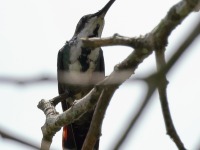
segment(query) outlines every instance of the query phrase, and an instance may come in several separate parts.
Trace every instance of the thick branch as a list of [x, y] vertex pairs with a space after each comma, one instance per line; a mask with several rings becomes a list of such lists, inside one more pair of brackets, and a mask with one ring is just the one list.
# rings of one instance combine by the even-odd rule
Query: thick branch
[[38, 108], [42, 110], [45, 113], [46, 117], [46, 121], [42, 128], [43, 136], [42, 144], [41, 145], [41, 149], [49, 149], [52, 139], [56, 132], [60, 130], [60, 128], [64, 126], [73, 122], [89, 110], [95, 106], [93, 105], [97, 103], [96, 102], [101, 92], [101, 90], [99, 89], [94, 89], [84, 97], [85, 98], [79, 101], [66, 111], [63, 113], [59, 115], [56, 111], [54, 107], [50, 101], [41, 100], [38, 105]]
[[82, 150], [86, 150], [93, 149], [93, 148], [95, 145], [96, 141], [100, 138], [101, 134], [101, 129], [103, 121], [104, 116], [110, 101], [114, 93], [118, 86], [116, 86], [111, 89], [105, 88], [104, 89], [100, 98], [99, 99], [94, 113], [90, 127], [90, 129], [88, 133], [82, 148]]
[[[89, 38], [91, 39], [86, 38], [82, 38], [82, 40], [86, 47], [90, 47], [94, 48], [102, 46], [109, 46], [120, 45], [125, 46], [136, 47], [134, 48], [141, 46], [139, 45], [144, 45], [143, 41], [140, 40], [140, 38], [134, 38], [122, 36], [118, 34], [114, 34], [113, 36], [104, 38]], [[141, 38], [142, 40], [142, 37]]]

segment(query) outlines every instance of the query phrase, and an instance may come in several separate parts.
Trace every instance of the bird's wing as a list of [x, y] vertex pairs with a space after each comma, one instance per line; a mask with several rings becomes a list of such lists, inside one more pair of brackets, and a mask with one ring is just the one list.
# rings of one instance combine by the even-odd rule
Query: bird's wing
[[100, 47], [99, 56], [99, 57], [97, 61], [96, 71], [99, 72], [101, 72], [105, 77], [105, 66], [103, 52], [101, 48]]
[[[58, 86], [58, 90], [59, 94], [64, 94], [66, 91], [66, 84], [62, 83], [63, 73], [69, 70], [69, 52], [70, 48], [68, 42], [59, 50], [57, 58], [57, 72]], [[63, 148], [73, 149], [77, 148], [76, 147], [74, 136], [72, 125], [70, 124], [71, 125], [64, 126], [63, 129], [63, 139], [62, 144], [63, 142]], [[66, 110], [70, 107], [68, 107], [66, 102], [64, 101], [62, 101], [62, 106], [64, 112]]]
[[104, 58], [102, 49], [100, 48], [99, 54], [98, 58], [96, 62], [96, 66], [94, 75], [93, 79], [95, 79], [94, 82], [95, 80], [95, 84], [104, 79], [105, 77], [105, 69]]
[[65, 93], [65, 90], [64, 83], [62, 83], [63, 79], [62, 78], [64, 77], [63, 73], [69, 70], [69, 57], [70, 47], [67, 41], [66, 44], [59, 50], [57, 58], [57, 72], [58, 84], [58, 88], [59, 94], [61, 94]]

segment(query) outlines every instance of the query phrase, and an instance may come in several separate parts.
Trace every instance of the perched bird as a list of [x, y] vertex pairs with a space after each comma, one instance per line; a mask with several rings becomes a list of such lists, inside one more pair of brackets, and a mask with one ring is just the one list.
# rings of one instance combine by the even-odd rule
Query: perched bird
[[[68, 93], [70, 98], [66, 101], [62, 101], [62, 107], [64, 112], [66, 110], [73, 105], [73, 101], [81, 98], [87, 94], [92, 88], [94, 84], [103, 79], [105, 75], [104, 61], [103, 52], [101, 48], [90, 49], [84, 47], [81, 38], [86, 37], [90, 38], [91, 37], [101, 37], [104, 25], [104, 18], [111, 5], [113, 4], [115, 0], [110, 0], [101, 10], [93, 14], [86, 15], [82, 17], [78, 23], [74, 34], [71, 40], [67, 41], [65, 45], [59, 50], [58, 54], [57, 63], [58, 89], [60, 94]], [[73, 149], [80, 150], [86, 137], [90, 124], [93, 115], [94, 109], [92, 109], [84, 114], [77, 120], [73, 123], [64, 127], [63, 130], [63, 149]], [[94, 149], [98, 150], [99, 146], [99, 139], [95, 145]], [[71, 101], [68, 100], [71, 99]]]

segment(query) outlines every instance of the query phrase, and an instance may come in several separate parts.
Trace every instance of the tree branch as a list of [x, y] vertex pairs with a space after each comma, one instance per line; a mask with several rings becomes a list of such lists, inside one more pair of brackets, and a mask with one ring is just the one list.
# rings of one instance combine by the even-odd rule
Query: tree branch
[[116, 145], [114, 149], [119, 149], [119, 148], [123, 143], [130, 132], [135, 126], [135, 124], [138, 119], [141, 115], [143, 111], [147, 105], [149, 100], [150, 100], [151, 96], [161, 81], [162, 83], [162, 78], [159, 77], [164, 74], [166, 75], [178, 60], [187, 49], [189, 46], [195, 39], [200, 33], [200, 20], [199, 22], [194, 28], [191, 33], [187, 38], [186, 40], [182, 42], [181, 46], [174, 50], [175, 51], [174, 55], [170, 58], [169, 62], [163, 67], [158, 70], [158, 72], [151, 75], [147, 77], [143, 78], [137, 79], [138, 80], [144, 81], [148, 86], [148, 92], [143, 101], [142, 100], [142, 104], [136, 114], [137, 115], [132, 115], [134, 116], [131, 120], [131, 122], [121, 138], [120, 139]]
[[19, 136], [14, 136], [13, 134], [9, 134], [8, 131], [7, 131], [4, 129], [0, 129], [0, 133], [1, 137], [6, 139], [13, 140], [14, 141], [22, 144], [35, 149], [39, 149], [39, 146], [35, 145], [34, 144], [29, 142], [26, 140], [20, 139]]
[[[164, 49], [164, 48], [167, 44], [167, 40], [170, 34], [177, 25], [181, 23], [184, 18], [194, 9], [195, 5], [182, 1], [177, 4], [173, 7], [170, 10], [167, 15], [151, 33], [143, 37], [145, 38], [138, 38], [138, 40], [134, 38], [129, 38], [121, 36], [120, 37], [117, 33], [112, 37], [102, 39], [94, 38], [90, 40], [86, 39], [82, 39], [85, 46], [92, 47], [94, 48], [95, 46], [100, 47], [98, 46], [119, 45], [123, 45], [130, 46], [135, 48], [135, 52], [138, 52], [139, 56], [142, 56], [139, 54], [144, 54], [144, 52], [148, 55], [150, 54], [152, 49]], [[170, 134], [179, 148], [184, 149], [185, 149], [174, 127], [173, 128], [173, 123], [170, 115], [167, 101], [166, 92], [167, 81], [165, 77], [165, 75], [161, 75], [161, 80], [158, 81], [164, 82], [162, 83], [160, 87], [158, 83], [159, 94], [160, 93], [162, 107], [166, 125], [168, 128], [166, 129], [171, 129], [172, 132]], [[143, 58], [143, 57], [132, 57], [134, 55], [129, 55], [129, 63], [131, 60], [135, 61], [136, 60], [142, 62]], [[157, 62], [161, 62], [161, 66], [165, 65], [165, 62], [164, 57], [158, 57], [159, 53], [159, 51], [157, 57]], [[129, 69], [134, 66], [129, 67], [128, 63], [125, 61], [126, 63], [122, 62], [120, 65], [128, 69]], [[141, 111], [142, 111], [147, 102], [145, 101], [142, 106]], [[142, 51], [138, 51], [138, 48], [141, 48], [142, 46]], [[136, 121], [134, 117], [132, 124]], [[129, 128], [125, 134], [125, 137], [127, 133], [130, 128]], [[137, 69], [137, 65], [133, 67]], [[161, 54], [165, 54], [162, 51]], [[143, 55], [144, 59], [146, 55]], [[120, 69], [120, 66], [118, 66], [118, 69]], [[158, 66], [158, 69], [160, 69], [160, 66]], [[196, 6], [198, 2], [196, 1]], [[119, 144], [119, 146], [121, 142], [120, 140]], [[138, 63], [134, 63], [132, 64], [136, 64]], [[132, 60], [131, 57], [133, 58]], [[123, 137], [122, 140], [124, 139]]]
[[146, 107], [147, 106], [149, 101], [150, 101], [150, 99], [154, 92], [156, 87], [152, 84], [149, 84], [152, 82], [146, 82], [148, 86], [148, 91], [144, 99], [143, 101], [142, 99], [141, 106], [139, 108], [137, 112], [131, 120], [131, 121], [121, 137], [120, 137], [119, 141], [118, 141], [113, 149], [116, 150], [118, 150], [123, 143], [126, 139], [128, 135], [135, 125], [139, 118], [140, 117], [141, 117], [143, 111]]
[[104, 89], [102, 93], [102, 94], [99, 99], [96, 107], [95, 110], [91, 123], [90, 128], [84, 143], [82, 149], [82, 150], [86, 150], [93, 149], [93, 148], [95, 145], [96, 141], [100, 138], [101, 134], [101, 129], [103, 121], [104, 116], [110, 101], [114, 93], [118, 86], [116, 86], [111, 89], [108, 89], [106, 86]]
[[[148, 34], [143, 37], [135, 38], [127, 38], [117, 35], [115, 35], [111, 38], [107, 40], [111, 40], [118, 45], [125, 45], [130, 46], [136, 48], [124, 61], [117, 65], [115, 67], [114, 71], [100, 83], [93, 88], [90, 93], [80, 100], [70, 108], [60, 115], [53, 109], [55, 109], [50, 102], [47, 102], [42, 100], [38, 106], [42, 110], [43, 110], [46, 115], [46, 124], [42, 127], [43, 137], [44, 141], [47, 141], [47, 143], [51, 143], [54, 134], [63, 126], [71, 123], [78, 119], [82, 115], [87, 111], [95, 106], [100, 95], [102, 90], [106, 88], [110, 92], [109, 101], [113, 94], [115, 90], [120, 85], [126, 80], [130, 77], [137, 68], [139, 64], [152, 53], [154, 49], [161, 49], [166, 46], [168, 37], [172, 31], [177, 25], [181, 23], [184, 18], [192, 11], [199, 1], [200, 0], [187, 1], [185, 0], [180, 2], [171, 8], [166, 17], [159, 23], [157, 27]], [[109, 102], [105, 102], [101, 97], [99, 104], [100, 109], [105, 103], [104, 109], [99, 120], [94, 116], [93, 120], [97, 119], [100, 124], [98, 128], [100, 128], [102, 120]], [[104, 42], [100, 42], [96, 45], [90, 43], [92, 47], [97, 47], [101, 46], [112, 45], [109, 42], [105, 43], [106, 39], [93, 39], [92, 40], [97, 41], [105, 40]], [[120, 77], [120, 81], [117, 83], [115, 82], [119, 77], [120, 72], [124, 72], [123, 71], [128, 72]], [[91, 39], [87, 39], [83, 39], [83, 43], [90, 47], [90, 46], [86, 44], [89, 40], [91, 42]], [[93, 136], [93, 132], [91, 131], [92, 134], [88, 134], [88, 136], [92, 136], [97, 138], [100, 136], [99, 135]], [[121, 40], [116, 41], [116, 38], [120, 38]], [[96, 139], [92, 141], [93, 146]], [[50, 144], [46, 147], [49, 148]], [[100, 111], [99, 109], [94, 111]], [[127, 43], [125, 42], [127, 39]], [[47, 105], [44, 103], [48, 103]]]
[[50, 145], [51, 145], [52, 139], [56, 132], [60, 130], [60, 128], [64, 126], [73, 122], [83, 115], [83, 114], [89, 110], [94, 107], [94, 105], [98, 99], [99, 96], [101, 92], [100, 89], [96, 88], [93, 89], [93, 90], [84, 97], [84, 99], [79, 100], [79, 101], [67, 110], [61, 114], [60, 115], [56, 112], [55, 108], [50, 101], [41, 100], [38, 105], [38, 108], [42, 110], [45, 113], [46, 117], [46, 121], [44, 125], [42, 127], [43, 137], [41, 145], [41, 149], [45, 149], [43, 150], [49, 149]]
[[13, 77], [1, 76], [0, 77], [0, 82], [3, 83], [7, 83], [20, 85], [24, 85], [37, 83], [46, 82], [55, 82], [53, 83], [57, 82], [57, 79], [55, 77], [47, 76], [30, 77], [22, 78], [18, 77], [20, 78]]
[[[172, 120], [169, 107], [168, 105], [167, 90], [167, 86], [168, 82], [165, 74], [160, 74], [160, 81], [158, 85], [157, 84], [158, 90], [162, 111], [165, 123], [165, 128], [166, 126], [167, 133], [173, 140], [179, 149], [184, 150], [186, 149], [180, 138], [177, 133]], [[164, 50], [157, 50], [155, 51], [156, 57], [157, 70], [159, 71], [163, 68], [164, 68], [166, 64], [165, 60], [164, 51], [166, 50], [162, 49]]]
[[171, 8], [167, 14], [155, 28], [149, 33], [144, 36], [141, 36], [138, 38], [131, 37], [131, 38], [123, 36], [116, 34], [111, 37], [103, 38], [89, 38], [91, 39], [86, 38], [82, 38], [82, 40], [85, 46], [94, 48], [104, 46], [120, 45], [124, 46], [128, 46], [132, 47], [136, 49], [145, 49], [149, 50], [156, 49], [162, 49], [167, 45], [167, 41], [169, 36], [174, 29], [186, 18], [188, 14], [192, 12], [196, 6], [200, 3], [200, 0], [182, 0]]

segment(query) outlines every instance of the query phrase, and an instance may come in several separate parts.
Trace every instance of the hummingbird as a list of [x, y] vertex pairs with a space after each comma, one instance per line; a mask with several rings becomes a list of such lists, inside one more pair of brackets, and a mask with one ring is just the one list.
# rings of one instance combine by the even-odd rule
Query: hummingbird
[[[92, 89], [94, 84], [102, 80], [105, 76], [105, 72], [104, 59], [103, 52], [101, 48], [86, 48], [83, 44], [81, 38], [101, 37], [104, 25], [104, 18], [107, 12], [115, 0], [110, 0], [102, 9], [95, 13], [83, 16], [79, 21], [76, 27], [75, 32], [71, 40], [67, 41], [63, 47], [59, 50], [57, 60], [57, 67], [58, 89], [59, 95], [67, 93], [69, 97], [65, 100], [61, 102], [63, 111], [64, 111], [73, 106], [74, 101], [82, 98]], [[88, 132], [94, 111], [95, 107], [84, 114], [79, 118], [72, 123], [63, 127], [63, 132], [62, 143], [63, 149], [70, 149], [81, 150], [85, 139]], [[99, 146], [99, 139], [94, 146], [94, 150], [98, 150]]]

